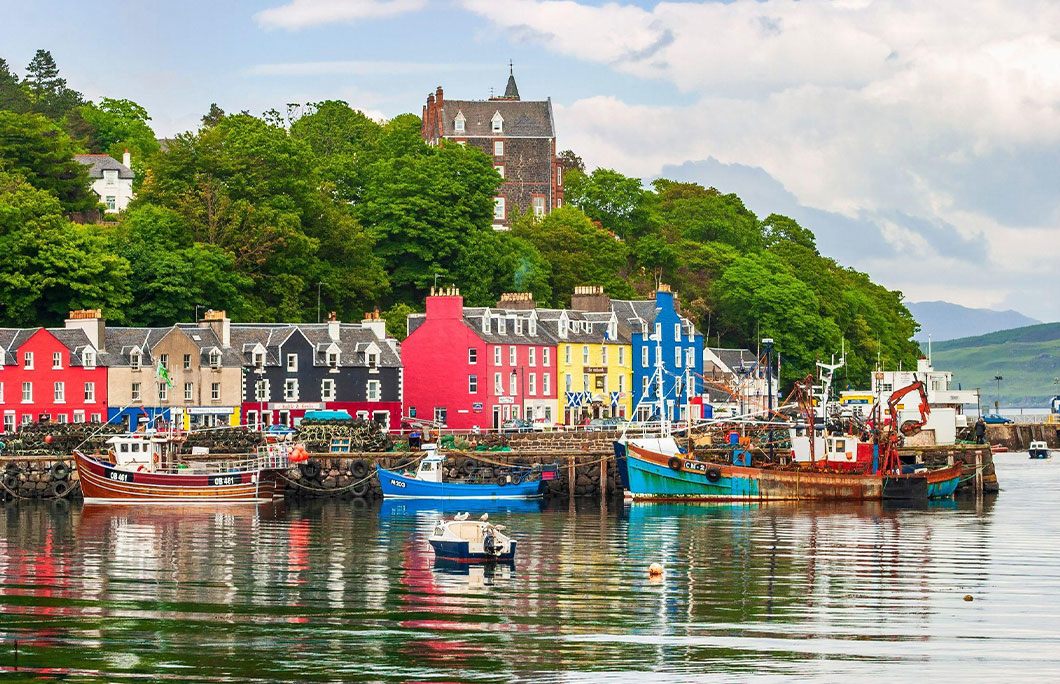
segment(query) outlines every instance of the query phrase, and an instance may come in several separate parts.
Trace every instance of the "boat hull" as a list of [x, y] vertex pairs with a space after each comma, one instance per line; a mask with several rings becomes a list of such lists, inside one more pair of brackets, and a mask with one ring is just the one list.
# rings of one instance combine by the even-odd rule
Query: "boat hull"
[[226, 473], [188, 475], [129, 471], [116, 468], [78, 453], [74, 455], [85, 504], [141, 504], [204, 503], [208, 504], [229, 503], [266, 503], [283, 497], [283, 488], [278, 484], [274, 471], [245, 471]]
[[509, 552], [497, 555], [470, 552], [470, 541], [452, 541], [431, 539], [429, 542], [434, 550], [437, 560], [459, 563], [513, 563], [517, 544], [516, 540], [510, 540]]
[[[657, 454], [629, 444], [626, 455], [633, 500], [674, 501], [679, 500], [742, 501], [857, 500], [879, 500], [885, 497], [884, 477], [877, 474], [826, 472], [797, 469], [784, 470], [734, 466], [693, 461], [682, 457]], [[933, 498], [951, 496], [955, 490], [961, 473], [961, 465], [957, 465], [926, 474], [900, 476], [898, 485], [907, 485], [895, 498], [908, 498], [908, 491], [918, 485], [927, 484], [922, 496]]]
[[384, 498], [405, 499], [530, 499], [539, 498], [543, 495], [546, 484], [544, 480], [536, 480], [528, 482], [500, 484], [474, 484], [450, 482], [437, 483], [420, 480], [377, 466], [379, 480]]

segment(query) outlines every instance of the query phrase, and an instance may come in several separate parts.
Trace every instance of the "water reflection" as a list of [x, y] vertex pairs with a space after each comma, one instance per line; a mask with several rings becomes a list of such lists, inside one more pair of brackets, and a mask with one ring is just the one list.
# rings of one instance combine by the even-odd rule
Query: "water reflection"
[[[631, 505], [603, 511], [596, 502], [542, 509], [535, 502], [446, 506], [403, 501], [376, 507], [345, 501], [304, 502], [268, 507], [120, 508], [49, 504], [7, 506], [0, 513], [0, 667], [10, 665], [11, 643], [18, 638], [23, 666], [73, 668], [75, 679], [132, 680], [156, 672], [176, 679], [251, 680], [493, 680], [643, 679], [646, 670], [686, 679], [713, 672], [735, 677], [863, 678], [884, 671], [897, 678], [983, 676], [1023, 679], [1056, 675], [1060, 664], [1051, 646], [1057, 632], [1052, 607], [1060, 593], [1060, 552], [1044, 541], [1060, 533], [1060, 463], [1030, 464], [1015, 455], [998, 465], [1006, 490], [1001, 497], [914, 508], [878, 504], [810, 505]], [[464, 510], [505, 524], [521, 545], [513, 566], [472, 567], [437, 564], [426, 538], [437, 517]], [[646, 568], [655, 561], [667, 568], [662, 581], [649, 581]]]

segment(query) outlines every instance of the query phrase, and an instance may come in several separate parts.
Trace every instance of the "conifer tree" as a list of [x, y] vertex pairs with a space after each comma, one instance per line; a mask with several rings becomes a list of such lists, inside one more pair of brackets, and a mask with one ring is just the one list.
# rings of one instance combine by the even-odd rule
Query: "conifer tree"
[[68, 88], [66, 80], [60, 76], [58, 67], [49, 50], [38, 49], [26, 69], [26, 74], [23, 84], [28, 93], [33, 111], [43, 114], [54, 120], [62, 118], [69, 110], [83, 102], [81, 94]]
[[6, 60], [0, 57], [0, 110], [5, 110], [23, 113], [29, 110], [29, 100], [16, 75], [11, 70]]

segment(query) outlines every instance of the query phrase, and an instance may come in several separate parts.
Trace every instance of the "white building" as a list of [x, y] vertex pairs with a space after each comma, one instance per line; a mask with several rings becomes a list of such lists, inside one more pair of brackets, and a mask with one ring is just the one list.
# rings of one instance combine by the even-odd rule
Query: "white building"
[[[893, 393], [919, 380], [925, 383], [931, 413], [923, 431], [932, 435], [925, 443], [946, 444], [952, 444], [956, 438], [955, 429], [968, 423], [964, 415], [964, 405], [978, 405], [978, 396], [976, 390], [951, 389], [952, 372], [934, 370], [929, 359], [923, 358], [918, 360], [916, 371], [897, 370], [877, 372], [872, 374], [872, 394], [879, 397], [882, 405], [886, 406]], [[909, 394], [897, 407], [901, 420], [916, 419], [919, 415], [917, 394]]]
[[[764, 356], [762, 362], [752, 350], [716, 348], [706, 347], [704, 351], [704, 381], [708, 386], [709, 402], [714, 408], [715, 415], [723, 415], [727, 412], [733, 415], [766, 411], [769, 403], [769, 380], [765, 371]], [[771, 382], [774, 395], [774, 406], [780, 406], [780, 384], [775, 372]], [[720, 392], [721, 387], [727, 391]]]
[[106, 205], [106, 213], [117, 213], [125, 210], [133, 197], [133, 173], [131, 169], [131, 154], [126, 150], [121, 163], [107, 154], [92, 154], [76, 155], [75, 159], [86, 166], [92, 182], [92, 190], [100, 197], [100, 202]]

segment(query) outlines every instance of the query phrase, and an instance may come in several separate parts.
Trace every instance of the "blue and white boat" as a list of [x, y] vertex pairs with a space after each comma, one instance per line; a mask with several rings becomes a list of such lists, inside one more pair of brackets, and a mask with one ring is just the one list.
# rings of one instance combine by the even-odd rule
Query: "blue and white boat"
[[437, 560], [461, 563], [488, 563], [492, 562], [513, 563], [517, 542], [503, 533], [505, 526], [488, 523], [488, 514], [483, 514], [479, 520], [468, 520], [469, 513], [457, 514], [452, 521], [439, 520], [428, 540], [435, 552]]
[[436, 452], [432, 445], [423, 445], [430, 452], [420, 462], [416, 472], [398, 472], [377, 466], [379, 480], [384, 498], [425, 499], [531, 499], [543, 497], [547, 481], [557, 478], [558, 466], [513, 467], [511, 474], [498, 477], [494, 482], [480, 483], [446, 479], [444, 471], [445, 456]]

